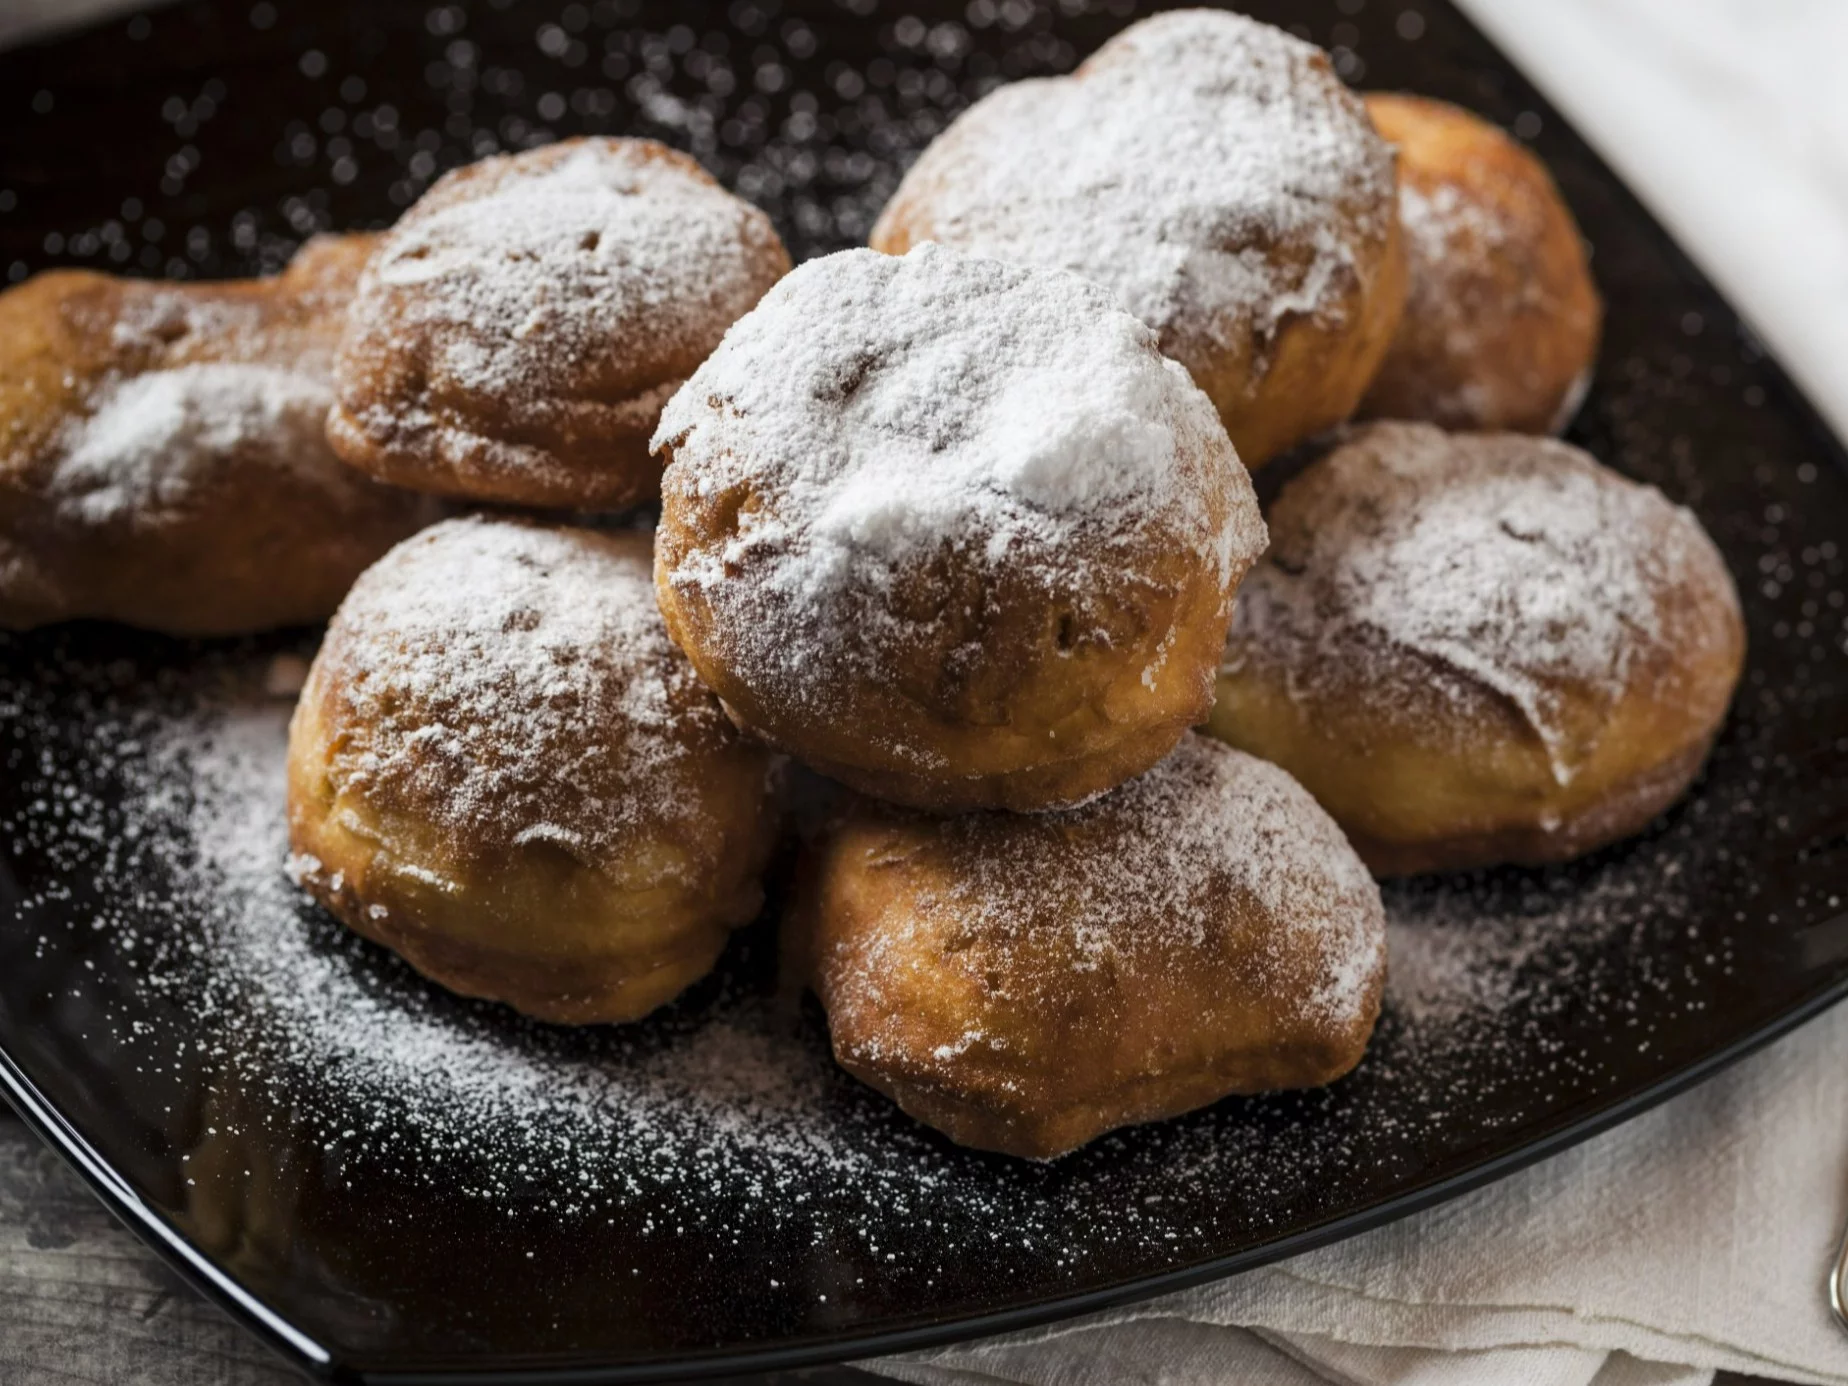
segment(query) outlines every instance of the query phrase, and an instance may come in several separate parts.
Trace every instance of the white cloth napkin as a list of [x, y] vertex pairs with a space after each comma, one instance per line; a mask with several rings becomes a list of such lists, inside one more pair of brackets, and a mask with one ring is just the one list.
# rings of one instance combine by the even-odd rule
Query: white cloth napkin
[[[860, 1365], [926, 1386], [1085, 1386], [1137, 1382], [1187, 1386], [1705, 1386], [1720, 1369], [1791, 1382], [1848, 1383], [1848, 1341], [1828, 1314], [1822, 1279], [1848, 1208], [1848, 1007], [1843, 1007], [1718, 1079], [1615, 1131], [1471, 1196], [1324, 1250], [1194, 1291], [1048, 1329]], [[1848, 429], [1848, 94], [1837, 70], [1848, 44], [1845, 0], [1460, 0], [1664, 220], [1844, 435]]]
[[1457, 0], [1637, 192], [1767, 342], [1841, 436], [1848, 436], [1848, 253], [1848, 83], [1840, 78], [1841, 57], [1848, 49], [1848, 5], [1839, 0]]

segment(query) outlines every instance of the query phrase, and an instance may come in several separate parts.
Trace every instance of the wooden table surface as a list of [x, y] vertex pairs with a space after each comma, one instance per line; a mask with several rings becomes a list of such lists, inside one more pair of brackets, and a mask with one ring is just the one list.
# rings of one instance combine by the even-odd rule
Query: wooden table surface
[[[289, 1386], [301, 1379], [215, 1307], [200, 1297], [106, 1212], [75, 1175], [4, 1107], [0, 1105], [0, 1383], [10, 1386]], [[845, 1367], [750, 1378], [748, 1386], [873, 1386], [886, 1379]], [[1723, 1374], [1715, 1386], [1765, 1386]]]

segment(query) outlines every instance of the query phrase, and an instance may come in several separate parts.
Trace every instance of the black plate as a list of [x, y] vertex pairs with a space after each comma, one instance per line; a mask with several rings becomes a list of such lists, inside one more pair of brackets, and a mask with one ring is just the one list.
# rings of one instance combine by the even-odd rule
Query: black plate
[[[1746, 598], [1753, 654], [1736, 710], [1703, 784], [1646, 837], [1569, 869], [1394, 888], [1394, 989], [1374, 1048], [1357, 1074], [1327, 1092], [1243, 1101], [1113, 1137], [1048, 1168], [955, 1150], [831, 1069], [816, 1014], [772, 1000], [765, 927], [742, 938], [715, 979], [658, 1021], [597, 1034], [552, 1032], [442, 995], [296, 900], [280, 878], [276, 776], [286, 699], [262, 694], [311, 636], [201, 647], [91, 626], [0, 642], [0, 1074], [18, 1108], [75, 1162], [109, 1205], [214, 1296], [299, 1364], [353, 1379], [634, 1380], [867, 1355], [1013, 1327], [1204, 1280], [1356, 1232], [1471, 1187], [1637, 1113], [1848, 992], [1848, 657], [1843, 653], [1848, 480], [1838, 448], [1728, 309], [1600, 162], [1457, 14], [1421, 0], [1276, 1], [1251, 8], [1330, 46], [1352, 80], [1454, 98], [1521, 132], [1550, 161], [1589, 235], [1610, 309], [1608, 343], [1577, 440], [1696, 508], [1725, 551]], [[1133, 4], [993, 0], [906, 11], [872, 0], [405, 8], [240, 2], [173, 9], [0, 59], [0, 262], [12, 277], [63, 261], [197, 275], [271, 267], [311, 228], [382, 223], [442, 169], [486, 150], [579, 130], [645, 132], [685, 146], [772, 212], [800, 255], [857, 242], [908, 158], [970, 97], [998, 79], [1065, 69], [1133, 15]]]

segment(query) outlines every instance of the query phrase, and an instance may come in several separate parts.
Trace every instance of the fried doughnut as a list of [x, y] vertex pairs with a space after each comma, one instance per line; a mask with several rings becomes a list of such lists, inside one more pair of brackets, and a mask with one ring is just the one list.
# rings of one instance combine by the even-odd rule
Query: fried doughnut
[[1360, 408], [1363, 417], [1423, 420], [1449, 428], [1549, 433], [1564, 429], [1584, 396], [1598, 344], [1602, 312], [1579, 229], [1543, 163], [1493, 125], [1458, 107], [1416, 96], [1375, 93], [1366, 98], [1368, 110], [1382, 135], [1399, 147], [1400, 209], [1410, 273], [1409, 298], [1395, 339]]
[[1745, 634], [1737, 593], [1721, 557], [1693, 514], [1560, 442], [1517, 434], [1448, 434], [1428, 424], [1384, 423], [1363, 428], [1285, 487], [1271, 513], [1272, 548], [1241, 589], [1210, 731], [1294, 774], [1335, 818], [1379, 875], [1568, 859], [1638, 831], [1680, 795], [1703, 764], [1741, 672]]
[[1172, 1116], [1230, 1095], [1328, 1084], [1358, 1063], [1378, 1013], [1385, 970], [1384, 914], [1378, 889], [1333, 822], [1283, 770], [1192, 734], [1160, 765], [1095, 804], [1058, 814], [931, 818], [860, 800], [819, 836], [802, 864], [787, 935], [790, 963], [821, 997], [840, 1064], [958, 1143], [1033, 1158], [1053, 1158], [1119, 1126]]
[[611, 510], [655, 497], [660, 475], [647, 446], [662, 405], [724, 334], [789, 267], [789, 258], [767, 216], [721, 188], [693, 159], [646, 139], [572, 139], [522, 154], [486, 159], [443, 176], [393, 227], [360, 286], [337, 365], [338, 401], [328, 421], [329, 439], [343, 459], [380, 479], [442, 495], [541, 507]]
[[1232, 591], [1265, 542], [1251, 487], [1209, 402], [1106, 291], [1072, 274], [1007, 265], [928, 245], [900, 258], [853, 250], [805, 263], [738, 324], [665, 410], [656, 443], [668, 453], [656, 563], [660, 604], [670, 631], [740, 725], [830, 776], [878, 797], [943, 811], [988, 807], [1034, 810], [1078, 802], [1147, 769], [1207, 712]]
[[81, 270], [44, 273], [0, 295], [0, 628], [23, 629], [74, 618], [102, 618], [181, 635], [223, 635], [324, 620], [363, 568], [434, 515], [430, 501], [373, 483], [341, 465], [324, 442], [323, 423], [332, 398], [331, 363], [347, 301], [373, 242], [366, 236], [312, 239], [282, 274], [266, 279], [209, 283], [139, 282]]
[[1349, 417], [1376, 371], [1397, 325], [1406, 290], [1391, 151], [1320, 50], [1267, 25], [1228, 13], [1193, 9], [1144, 20], [1113, 38], [1070, 77], [1021, 81], [1001, 87], [961, 115], [919, 158], [878, 220], [870, 244], [893, 254], [930, 239], [1006, 260], [1071, 269], [1114, 289], [1126, 308], [1159, 332], [1163, 351], [1186, 366], [1217, 407], [1240, 456], [1249, 467]]
[[761, 903], [760, 876], [774, 830], [768, 754], [741, 739], [665, 633], [654, 605], [648, 537], [476, 517], [443, 522], [396, 548], [362, 577], [334, 619], [305, 685], [289, 734], [289, 810], [293, 869], [300, 883], [351, 929], [396, 951], [429, 977], [458, 993], [501, 1000], [548, 1022], [583, 1023], [638, 1019], [708, 972], [731, 930], [753, 918]]

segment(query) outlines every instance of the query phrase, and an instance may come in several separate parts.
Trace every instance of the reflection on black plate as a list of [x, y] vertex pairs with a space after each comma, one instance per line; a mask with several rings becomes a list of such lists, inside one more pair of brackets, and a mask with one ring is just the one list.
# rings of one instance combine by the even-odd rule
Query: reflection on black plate
[[[273, 1342], [306, 1364], [360, 1373], [590, 1369], [615, 1379], [865, 1354], [1030, 1321], [1243, 1267], [1407, 1211], [1617, 1119], [1848, 991], [1848, 655], [1844, 651], [1848, 484], [1837, 450], [1720, 303], [1608, 174], [1473, 31], [1437, 5], [1280, 2], [1250, 7], [1332, 47], [1350, 80], [1447, 96], [1535, 135], [1594, 244], [1611, 325], [1600, 374], [1575, 438], [1698, 510], [1741, 579], [1754, 649], [1738, 708], [1698, 792], [1644, 838], [1567, 869], [1395, 886], [1389, 1009], [1363, 1068], [1328, 1092], [1238, 1102], [1112, 1138], [1044, 1168], [956, 1150], [835, 1071], [815, 1011], [776, 999], [771, 931], [747, 931], [716, 976], [659, 1019], [593, 1034], [548, 1030], [438, 992], [298, 899], [282, 878], [281, 753], [291, 685], [311, 636], [199, 647], [92, 626], [0, 641], [0, 1075], [116, 1207]], [[646, 132], [687, 147], [773, 214], [800, 255], [856, 242], [905, 163], [955, 110], [996, 80], [1065, 69], [1136, 12], [1133, 4], [999, 0], [907, 9], [871, 0], [427, 8], [303, 2], [164, 10], [0, 62], [0, 261], [14, 278], [61, 260], [166, 273], [226, 273], [275, 264], [305, 231], [386, 221], [441, 169], [478, 153], [586, 129]]]

